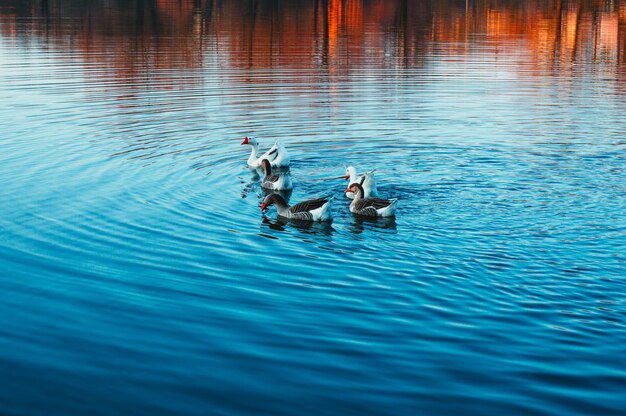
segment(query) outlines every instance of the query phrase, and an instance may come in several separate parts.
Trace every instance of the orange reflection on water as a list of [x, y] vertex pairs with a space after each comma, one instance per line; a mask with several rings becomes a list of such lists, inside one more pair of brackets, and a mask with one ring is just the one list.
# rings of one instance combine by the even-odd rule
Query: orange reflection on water
[[328, 7], [328, 46], [329, 52], [328, 52], [331, 56], [335, 56], [337, 52], [337, 41], [340, 33], [342, 16], [343, 0], [329, 0]]
[[119, 78], [143, 77], [151, 69], [190, 69], [203, 67], [207, 54], [233, 68], [271, 68], [275, 67], [326, 68], [331, 74], [359, 66], [420, 66], [434, 49], [453, 55], [465, 55], [471, 46], [485, 44], [526, 58], [537, 69], [552, 71], [570, 71], [572, 63], [613, 65], [619, 72], [626, 57], [626, 5], [607, 0], [541, 1], [479, 1], [455, 2], [392, 0], [297, 0], [280, 3], [268, 0], [139, 0], [131, 4], [110, 2], [85, 4], [81, 1], [41, 0], [23, 1], [12, 0], [0, 9], [2, 36], [58, 49], [82, 52], [83, 60], [111, 67]]

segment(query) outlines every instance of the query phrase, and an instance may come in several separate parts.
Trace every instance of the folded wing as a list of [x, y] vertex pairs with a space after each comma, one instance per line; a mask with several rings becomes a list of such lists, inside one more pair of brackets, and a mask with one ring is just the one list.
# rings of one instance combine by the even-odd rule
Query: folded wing
[[311, 211], [317, 209], [321, 207], [328, 202], [328, 198], [321, 198], [319, 199], [309, 200], [298, 203], [289, 208], [289, 212], [295, 213]]

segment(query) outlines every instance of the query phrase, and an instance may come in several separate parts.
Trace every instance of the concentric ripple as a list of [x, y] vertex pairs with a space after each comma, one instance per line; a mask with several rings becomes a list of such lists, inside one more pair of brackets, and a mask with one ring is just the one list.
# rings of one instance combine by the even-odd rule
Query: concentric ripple
[[[367, 1], [289, 2], [188, 2], [14, 2], [0, 7], [0, 292], [0, 414], [237, 414], [396, 415], [419, 414], [622, 414], [624, 407], [626, 324], [626, 187], [625, 94], [621, 10], [614, 3], [568, 5], [554, 18], [554, 7], [538, 2], [490, 5]], [[264, 215], [259, 208], [264, 191], [245, 163], [251, 149], [240, 141], [250, 135], [257, 137], [263, 151], [279, 138], [292, 154], [293, 202], [334, 194], [332, 224], [311, 224], [280, 220], [273, 209]], [[374, 220], [353, 217], [343, 194], [345, 166], [375, 170], [381, 196], [400, 198], [396, 219]], [[558, 47], [544, 41], [563, 29]]]

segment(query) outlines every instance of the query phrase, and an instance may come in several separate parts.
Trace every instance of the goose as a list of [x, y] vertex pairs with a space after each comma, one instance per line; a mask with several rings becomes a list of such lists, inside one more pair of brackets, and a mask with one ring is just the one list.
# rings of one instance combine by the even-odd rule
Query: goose
[[288, 172], [284, 173], [272, 173], [271, 163], [266, 159], [261, 159], [261, 167], [263, 168], [265, 175], [260, 185], [264, 188], [274, 190], [287, 190], [293, 188], [291, 177]]
[[[374, 177], [374, 170], [364, 173], [359, 179], [356, 170], [353, 166], [346, 167], [346, 174], [345, 179], [350, 181], [349, 184], [356, 183], [360, 183], [364, 190], [364, 198], [374, 197], [377, 196], [377, 192], [376, 183]], [[344, 194], [350, 199], [354, 199], [354, 194], [348, 191]]]
[[281, 195], [274, 193], [265, 197], [261, 205], [261, 212], [271, 205], [276, 205], [278, 215], [293, 220], [318, 221], [328, 221], [332, 220], [331, 205], [332, 197], [314, 199], [301, 202], [292, 206], [288, 205]]
[[253, 148], [247, 162], [249, 168], [254, 169], [261, 168], [260, 163], [262, 159], [267, 159], [275, 167], [285, 167], [289, 166], [290, 158], [284, 146], [277, 140], [271, 148], [265, 153], [262, 156], [258, 157], [259, 145], [258, 141], [254, 138], [246, 136], [241, 144], [244, 145], [249, 145]]
[[388, 200], [377, 198], [363, 198], [364, 190], [361, 184], [357, 183], [352, 183], [344, 192], [351, 192], [354, 194], [354, 198], [350, 205], [350, 211], [355, 214], [372, 217], [389, 217], [394, 216], [397, 205], [397, 199]]

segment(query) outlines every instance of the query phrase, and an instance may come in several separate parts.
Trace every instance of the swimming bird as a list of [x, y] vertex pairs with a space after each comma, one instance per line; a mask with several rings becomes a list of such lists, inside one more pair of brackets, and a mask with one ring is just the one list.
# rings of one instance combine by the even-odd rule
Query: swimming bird
[[[374, 170], [365, 173], [359, 178], [356, 172], [356, 169], [352, 166], [346, 167], [346, 174], [345, 179], [350, 181], [349, 184], [355, 183], [359, 183], [363, 187], [364, 193], [364, 198], [374, 197], [378, 195], [374, 175]], [[354, 194], [351, 192], [346, 192], [345, 194], [347, 198], [354, 199]]]
[[344, 192], [351, 192], [354, 194], [354, 198], [350, 205], [350, 211], [355, 214], [360, 215], [374, 217], [389, 217], [394, 216], [397, 205], [397, 199], [393, 199], [389, 200], [377, 198], [364, 198], [364, 190], [361, 184], [357, 183], [352, 183]]
[[301, 202], [290, 207], [283, 198], [275, 193], [265, 197], [261, 205], [261, 210], [264, 211], [269, 205], [276, 205], [278, 215], [289, 219], [311, 221], [329, 221], [332, 219], [331, 206], [332, 197], [314, 199]]
[[294, 188], [292, 182], [289, 172], [281, 173], [272, 173], [272, 168], [270, 162], [266, 159], [261, 159], [261, 167], [263, 168], [265, 175], [262, 180], [261, 185], [263, 188], [275, 190], [286, 190]]
[[253, 148], [247, 162], [249, 168], [254, 169], [261, 168], [260, 163], [262, 159], [267, 159], [275, 167], [285, 167], [289, 166], [290, 158], [284, 146], [277, 140], [271, 148], [265, 153], [262, 156], [258, 157], [259, 145], [258, 141], [254, 138], [250, 137], [245, 137], [241, 144], [244, 145], [249, 145]]

